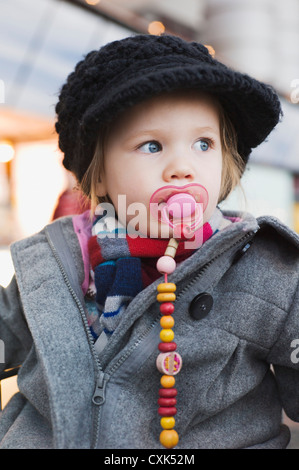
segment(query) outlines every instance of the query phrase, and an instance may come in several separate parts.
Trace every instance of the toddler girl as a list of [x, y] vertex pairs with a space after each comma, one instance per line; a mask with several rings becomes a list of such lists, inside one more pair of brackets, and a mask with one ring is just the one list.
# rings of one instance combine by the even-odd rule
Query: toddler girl
[[91, 210], [77, 216], [59, 219], [39, 233], [11, 246], [16, 274], [9, 287], [0, 294], [0, 338], [5, 342], [5, 367], [22, 364], [18, 379], [20, 392], [14, 396], [3, 412], [0, 421], [0, 447], [5, 448], [49, 448], [156, 449], [175, 447], [179, 449], [216, 448], [286, 448], [290, 438], [288, 428], [282, 424], [282, 407], [292, 420], [299, 420], [298, 396], [299, 372], [294, 340], [299, 337], [298, 284], [298, 236], [273, 217], [256, 218], [246, 213], [222, 213], [217, 206], [239, 182], [252, 149], [261, 143], [278, 123], [281, 111], [278, 98], [273, 89], [216, 61], [203, 45], [186, 42], [177, 37], [136, 35], [107, 45], [89, 54], [78, 64], [62, 89], [57, 106], [59, 145], [64, 155], [63, 165], [75, 175], [81, 188], [91, 201]]

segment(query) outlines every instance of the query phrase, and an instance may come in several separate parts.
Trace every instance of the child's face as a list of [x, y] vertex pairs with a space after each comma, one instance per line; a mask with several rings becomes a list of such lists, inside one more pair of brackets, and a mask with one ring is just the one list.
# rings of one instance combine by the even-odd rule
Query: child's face
[[[179, 92], [155, 97], [135, 106], [124, 113], [116, 120], [110, 130], [105, 151], [104, 172], [98, 185], [97, 196], [109, 195], [121, 222], [126, 226], [130, 222], [143, 235], [149, 236], [158, 231], [159, 236], [168, 238], [171, 233], [168, 226], [153, 219], [150, 213], [149, 204], [152, 194], [161, 187], [169, 185], [182, 186], [192, 183], [197, 183], [205, 187], [209, 196], [209, 202], [204, 215], [203, 223], [208, 221], [216, 207], [221, 189], [222, 157], [218, 107], [216, 102], [209, 96], [193, 92]], [[130, 204], [141, 202], [147, 211], [133, 212], [129, 215], [127, 210]], [[119, 205], [120, 195], [125, 195], [126, 211]], [[138, 219], [138, 228], [133, 224]]]

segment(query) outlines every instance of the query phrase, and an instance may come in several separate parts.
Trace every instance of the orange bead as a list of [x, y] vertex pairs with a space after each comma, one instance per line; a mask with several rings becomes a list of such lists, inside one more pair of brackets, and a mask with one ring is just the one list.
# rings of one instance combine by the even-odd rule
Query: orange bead
[[160, 293], [166, 293], [175, 292], [176, 290], [176, 285], [173, 283], [160, 283], [157, 287], [157, 291]]
[[179, 438], [178, 433], [173, 429], [169, 430], [165, 430], [165, 429], [161, 432], [160, 437], [160, 441], [162, 445], [166, 448], [170, 449], [174, 447], [178, 444]]
[[162, 387], [169, 389], [167, 388], [171, 388], [174, 387], [175, 383], [175, 376], [163, 375], [160, 380]]
[[160, 322], [161, 327], [165, 329], [171, 329], [174, 325], [174, 318], [170, 315], [163, 315], [165, 316], [161, 317]]
[[174, 428], [175, 424], [175, 418], [173, 417], [162, 417], [160, 421], [161, 427], [164, 429], [168, 430]]
[[176, 300], [176, 295], [172, 292], [162, 292], [164, 293], [159, 293], [157, 296], [157, 301], [160, 302], [171, 302]]

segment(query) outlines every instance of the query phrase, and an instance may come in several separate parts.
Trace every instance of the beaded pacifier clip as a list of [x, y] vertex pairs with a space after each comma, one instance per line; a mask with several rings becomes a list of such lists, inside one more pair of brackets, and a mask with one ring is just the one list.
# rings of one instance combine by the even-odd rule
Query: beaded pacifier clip
[[178, 444], [179, 436], [175, 428], [176, 402], [177, 390], [175, 386], [175, 377], [180, 371], [182, 367], [182, 358], [176, 351], [177, 345], [174, 341], [174, 320], [173, 315], [175, 308], [172, 302], [176, 301], [176, 285], [168, 281], [168, 275], [173, 273], [176, 268], [175, 256], [180, 240], [193, 233], [200, 228], [204, 211], [207, 206], [208, 200], [207, 191], [201, 185], [191, 184], [182, 187], [168, 186], [161, 188], [153, 194], [150, 203], [152, 215], [161, 221], [168, 224], [174, 231], [175, 238], [171, 238], [163, 256], [158, 259], [156, 267], [160, 274], [164, 275], [164, 282], [157, 285], [157, 300], [160, 304], [161, 320], [160, 342], [158, 348], [160, 352], [156, 361], [157, 369], [163, 374], [160, 381], [161, 385], [158, 402], [158, 413], [161, 417], [160, 423], [163, 430], [160, 434], [160, 442], [165, 448], [172, 449]]
[[159, 371], [163, 374], [160, 382], [162, 387], [159, 391], [158, 405], [159, 404], [158, 412], [161, 417], [161, 426], [163, 430], [160, 435], [160, 441], [163, 446], [167, 448], [172, 448], [176, 446], [180, 438], [174, 428], [175, 424], [175, 416], [177, 412], [176, 405], [177, 401], [176, 399], [177, 391], [174, 387], [175, 383], [175, 375], [178, 374], [182, 366], [182, 357], [176, 352], [177, 344], [173, 341], [174, 333], [172, 329], [174, 325], [174, 319], [172, 315], [174, 311], [174, 306], [172, 302], [176, 299], [175, 290], [176, 292], [176, 284], [167, 282], [167, 276], [175, 270], [176, 264], [174, 258], [178, 244], [177, 239], [171, 239], [166, 250], [164, 255], [157, 261], [157, 268], [160, 273], [164, 275], [165, 283], [160, 283], [157, 287], [158, 294], [157, 299], [160, 304], [161, 319], [160, 320], [161, 329], [160, 336], [161, 341], [158, 347], [160, 352], [157, 358], [156, 364]]

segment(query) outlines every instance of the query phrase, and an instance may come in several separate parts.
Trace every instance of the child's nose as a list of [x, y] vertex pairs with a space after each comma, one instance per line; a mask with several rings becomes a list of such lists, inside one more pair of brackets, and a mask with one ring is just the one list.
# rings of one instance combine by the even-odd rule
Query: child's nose
[[177, 180], [182, 180], [193, 181], [195, 176], [193, 169], [187, 164], [187, 162], [182, 159], [177, 159], [172, 161], [171, 161], [164, 170], [163, 175], [164, 180], [167, 182], [174, 182]]

